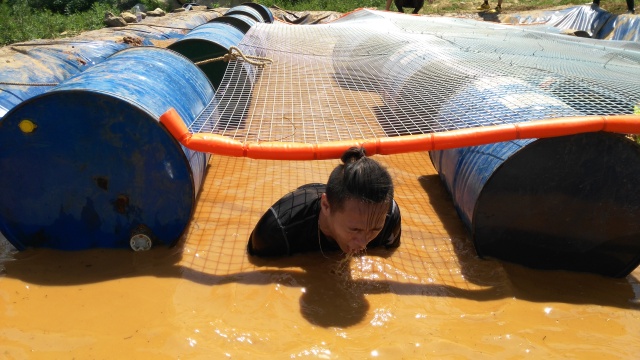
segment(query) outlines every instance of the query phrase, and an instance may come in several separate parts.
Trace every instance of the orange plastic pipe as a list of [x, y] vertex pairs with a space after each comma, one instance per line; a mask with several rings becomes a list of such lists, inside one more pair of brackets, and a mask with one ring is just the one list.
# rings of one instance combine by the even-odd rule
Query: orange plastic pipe
[[196, 151], [228, 156], [276, 160], [322, 160], [339, 158], [345, 150], [352, 146], [364, 146], [368, 155], [380, 154], [385, 155], [414, 152], [450, 149], [521, 139], [556, 137], [582, 133], [602, 131], [629, 134], [640, 134], [640, 115], [593, 116], [570, 117], [454, 130], [443, 132], [365, 140], [338, 141], [315, 144], [288, 142], [265, 142], [243, 143], [233, 139], [216, 134], [190, 133], [179, 114], [172, 108], [160, 116], [160, 122], [177, 141], [186, 147]]

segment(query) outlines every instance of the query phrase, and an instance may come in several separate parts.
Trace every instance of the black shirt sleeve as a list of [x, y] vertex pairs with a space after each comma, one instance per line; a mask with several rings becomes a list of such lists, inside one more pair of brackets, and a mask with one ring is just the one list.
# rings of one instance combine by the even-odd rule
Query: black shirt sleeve
[[271, 207], [268, 209], [258, 222], [252, 232], [247, 247], [248, 255], [267, 256], [280, 256], [289, 254], [288, 244], [283, 233], [283, 228], [278, 223], [279, 220]]
[[269, 208], [257, 223], [249, 238], [247, 250], [250, 255], [263, 256], [282, 256], [294, 253], [316, 250], [317, 244], [317, 224], [320, 206], [319, 204], [321, 195], [325, 192], [326, 188], [324, 184], [313, 183], [301, 186], [281, 198]]

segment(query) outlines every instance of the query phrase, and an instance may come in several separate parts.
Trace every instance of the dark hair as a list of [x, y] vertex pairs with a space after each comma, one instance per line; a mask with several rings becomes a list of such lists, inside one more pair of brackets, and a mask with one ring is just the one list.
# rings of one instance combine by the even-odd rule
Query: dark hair
[[346, 199], [355, 199], [370, 203], [381, 203], [393, 200], [394, 186], [390, 175], [384, 167], [374, 160], [366, 157], [366, 153], [364, 148], [352, 147], [343, 153], [341, 160], [343, 164], [338, 165], [331, 173], [327, 184], [326, 195], [330, 205], [338, 209], [341, 209]]

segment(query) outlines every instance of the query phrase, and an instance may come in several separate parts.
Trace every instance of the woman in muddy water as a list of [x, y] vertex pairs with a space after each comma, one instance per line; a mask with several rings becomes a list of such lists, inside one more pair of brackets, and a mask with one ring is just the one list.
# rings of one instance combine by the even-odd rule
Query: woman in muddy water
[[257, 256], [282, 256], [313, 251], [323, 252], [340, 250], [349, 256], [362, 253], [368, 248], [380, 246], [394, 248], [400, 246], [401, 228], [401, 217], [399, 207], [393, 198], [394, 188], [391, 177], [387, 170], [374, 160], [366, 156], [364, 148], [351, 147], [341, 157], [342, 163], [334, 168], [329, 177], [327, 184], [306, 184], [287, 194], [270, 207], [258, 222], [251, 234], [247, 248], [249, 254]]

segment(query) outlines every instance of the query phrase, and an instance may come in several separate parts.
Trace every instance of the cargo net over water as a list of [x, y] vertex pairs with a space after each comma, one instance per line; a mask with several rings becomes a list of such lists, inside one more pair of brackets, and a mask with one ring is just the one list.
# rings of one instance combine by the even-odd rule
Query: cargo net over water
[[640, 80], [640, 47], [637, 43], [570, 37], [547, 27], [517, 27], [457, 18], [410, 16], [382, 11], [358, 10], [329, 24], [317, 25], [256, 24], [238, 46], [244, 54], [269, 59], [262, 68], [240, 60], [231, 60], [213, 101], [190, 127], [181, 134], [172, 131], [187, 147], [206, 152], [258, 158], [303, 159], [337, 158], [347, 145], [368, 144], [370, 153], [397, 153], [462, 147], [523, 138], [539, 138], [597, 131], [640, 133]]

